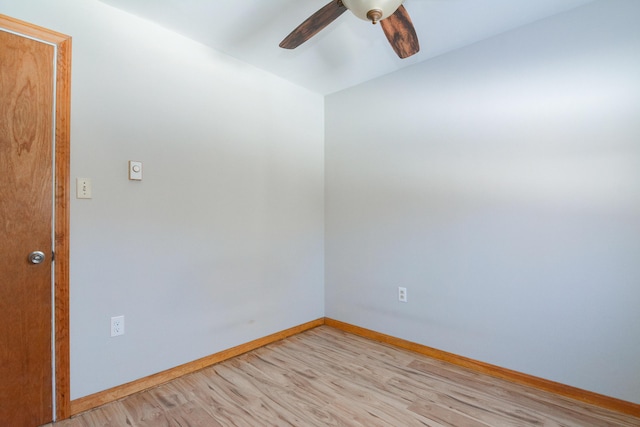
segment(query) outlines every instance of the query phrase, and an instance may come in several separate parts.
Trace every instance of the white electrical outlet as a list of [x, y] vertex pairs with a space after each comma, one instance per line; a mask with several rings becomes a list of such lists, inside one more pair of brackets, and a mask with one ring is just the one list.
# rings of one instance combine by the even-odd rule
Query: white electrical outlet
[[125, 322], [124, 315], [121, 316], [111, 317], [111, 337], [122, 335], [125, 333]]
[[398, 301], [406, 303], [407, 301], [407, 289], [404, 287], [398, 287]]

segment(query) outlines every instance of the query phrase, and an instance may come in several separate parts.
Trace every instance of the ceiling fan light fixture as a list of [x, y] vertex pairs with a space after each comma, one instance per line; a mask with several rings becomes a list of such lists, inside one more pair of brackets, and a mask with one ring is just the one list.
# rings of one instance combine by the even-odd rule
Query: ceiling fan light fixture
[[380, 26], [391, 46], [398, 57], [402, 59], [407, 58], [419, 52], [420, 48], [416, 32], [408, 12], [402, 4], [404, 0], [331, 0], [327, 4], [304, 21], [297, 27], [278, 45], [282, 48], [294, 49], [311, 38], [338, 18], [348, 9], [360, 19], [376, 23], [380, 20]]
[[369, 11], [368, 10], [367, 17], [373, 24], [376, 24], [381, 18], [383, 14], [383, 12], [379, 9], [373, 9]]
[[375, 23], [388, 17], [394, 13], [403, 2], [403, 0], [342, 0], [344, 6], [348, 9], [357, 17], [363, 20]]

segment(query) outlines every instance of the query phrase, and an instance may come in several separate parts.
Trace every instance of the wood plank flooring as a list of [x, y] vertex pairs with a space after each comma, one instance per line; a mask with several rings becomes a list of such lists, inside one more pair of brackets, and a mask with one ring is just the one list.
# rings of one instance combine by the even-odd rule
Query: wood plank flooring
[[202, 426], [425, 426], [485, 427], [489, 426], [640, 427], [639, 419], [491, 377], [343, 332], [327, 326], [321, 326], [138, 394], [48, 426], [63, 427], [130, 426], [134, 427], [177, 426], [183, 427]]

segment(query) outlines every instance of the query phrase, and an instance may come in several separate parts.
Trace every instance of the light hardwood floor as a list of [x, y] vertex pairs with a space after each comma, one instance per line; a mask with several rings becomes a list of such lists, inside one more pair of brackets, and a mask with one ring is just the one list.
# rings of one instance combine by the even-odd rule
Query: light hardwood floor
[[357, 426], [434, 426], [476, 427], [519, 426], [613, 427], [640, 426], [639, 419], [480, 374], [423, 356], [343, 332], [327, 326], [321, 326], [165, 384], [57, 423], [54, 427], [139, 426]]

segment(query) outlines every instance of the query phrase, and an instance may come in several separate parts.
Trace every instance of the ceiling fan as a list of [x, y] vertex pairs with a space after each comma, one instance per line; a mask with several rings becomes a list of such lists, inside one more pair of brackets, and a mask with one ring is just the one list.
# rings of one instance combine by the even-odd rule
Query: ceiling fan
[[279, 46], [286, 49], [294, 49], [308, 40], [340, 16], [348, 9], [357, 17], [375, 24], [379, 22], [389, 42], [396, 53], [401, 58], [406, 58], [415, 54], [419, 51], [419, 44], [416, 32], [408, 13], [402, 4], [404, 0], [333, 0], [317, 11], [296, 28], [281, 42]]

